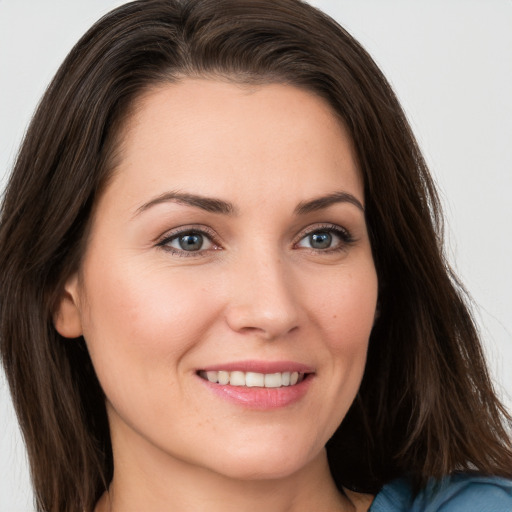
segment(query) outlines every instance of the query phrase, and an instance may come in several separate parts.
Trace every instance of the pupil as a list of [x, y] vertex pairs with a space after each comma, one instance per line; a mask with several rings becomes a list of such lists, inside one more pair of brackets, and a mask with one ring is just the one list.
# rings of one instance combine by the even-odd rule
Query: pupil
[[326, 232], [318, 232], [310, 235], [310, 243], [312, 248], [319, 249], [325, 249], [330, 246], [332, 241], [332, 237], [330, 233]]
[[182, 249], [186, 251], [196, 251], [201, 248], [203, 243], [203, 239], [202, 235], [198, 234], [187, 234], [179, 237], [179, 244]]

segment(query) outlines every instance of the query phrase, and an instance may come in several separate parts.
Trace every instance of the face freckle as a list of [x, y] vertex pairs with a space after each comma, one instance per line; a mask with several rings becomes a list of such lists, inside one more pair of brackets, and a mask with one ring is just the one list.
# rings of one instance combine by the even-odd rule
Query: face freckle
[[[238, 478], [271, 478], [292, 474], [324, 454], [324, 445], [344, 417], [357, 392], [364, 370], [368, 341], [375, 315], [377, 279], [365, 222], [363, 185], [348, 132], [323, 100], [301, 89], [279, 84], [245, 87], [224, 82], [186, 79], [178, 83], [159, 86], [140, 98], [122, 134], [120, 162], [114, 177], [99, 200], [81, 272], [83, 283], [74, 283], [83, 334], [105, 395], [115, 453], [122, 453], [124, 461], [142, 468], [162, 464], [178, 468], [183, 464]], [[207, 370], [218, 376], [224, 369], [229, 373], [239, 370], [248, 381], [240, 388], [207, 381]], [[261, 373], [269, 386], [278, 378], [279, 388], [247, 385], [250, 378], [259, 379]], [[282, 384], [299, 368], [299, 384]]]

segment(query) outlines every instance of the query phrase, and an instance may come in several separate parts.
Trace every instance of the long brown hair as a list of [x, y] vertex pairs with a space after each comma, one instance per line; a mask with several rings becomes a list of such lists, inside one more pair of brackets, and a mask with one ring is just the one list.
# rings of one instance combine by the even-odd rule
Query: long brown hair
[[103, 394], [82, 339], [70, 340], [60, 337], [52, 324], [52, 309], [66, 279], [79, 268], [93, 208], [116, 163], [116, 137], [136, 98], [152, 84], [180, 80], [183, 76], [218, 77], [237, 82], [260, 83], [280, 82], [304, 88], [324, 98], [345, 124], [353, 139], [365, 185], [366, 214], [379, 281], [379, 315], [372, 333], [365, 374], [355, 403], [326, 447], [332, 473], [338, 485], [373, 492], [395, 476], [409, 475], [419, 487], [430, 477], [440, 477], [458, 469], [512, 477], [512, 448], [508, 430], [510, 418], [494, 394], [464, 292], [443, 257], [440, 205], [431, 177], [395, 95], [370, 56], [342, 27], [321, 12], [298, 0], [142, 0], [123, 5], [97, 22], [73, 48], [43, 97], [23, 142], [3, 201], [0, 228], [0, 338], [2, 359], [27, 447], [38, 509], [49, 511], [90, 511], [113, 477], [113, 460]]

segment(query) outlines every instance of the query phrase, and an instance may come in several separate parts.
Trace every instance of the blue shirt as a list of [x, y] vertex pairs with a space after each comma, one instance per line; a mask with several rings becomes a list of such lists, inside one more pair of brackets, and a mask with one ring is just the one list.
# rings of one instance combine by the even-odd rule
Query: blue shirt
[[368, 512], [512, 512], [512, 480], [495, 477], [489, 477], [457, 473], [438, 481], [431, 480], [423, 490], [414, 498], [407, 478], [396, 480], [384, 486], [375, 498]]

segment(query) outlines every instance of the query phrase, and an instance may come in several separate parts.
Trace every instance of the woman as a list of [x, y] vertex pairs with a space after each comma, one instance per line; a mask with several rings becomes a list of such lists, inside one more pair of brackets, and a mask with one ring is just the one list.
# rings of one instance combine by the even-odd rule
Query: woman
[[444, 262], [437, 227], [441, 219], [435, 188], [395, 96], [369, 56], [344, 30], [313, 8], [293, 0], [224, 1], [150, 1], [129, 3], [99, 21], [72, 50], [49, 88], [28, 131], [5, 196], [0, 233], [2, 355], [29, 454], [38, 506], [41, 510], [253, 510], [373, 510], [466, 510], [479, 499], [501, 511], [511, 507], [512, 450], [507, 428], [508, 415], [492, 391], [475, 329], [459, 286]]

